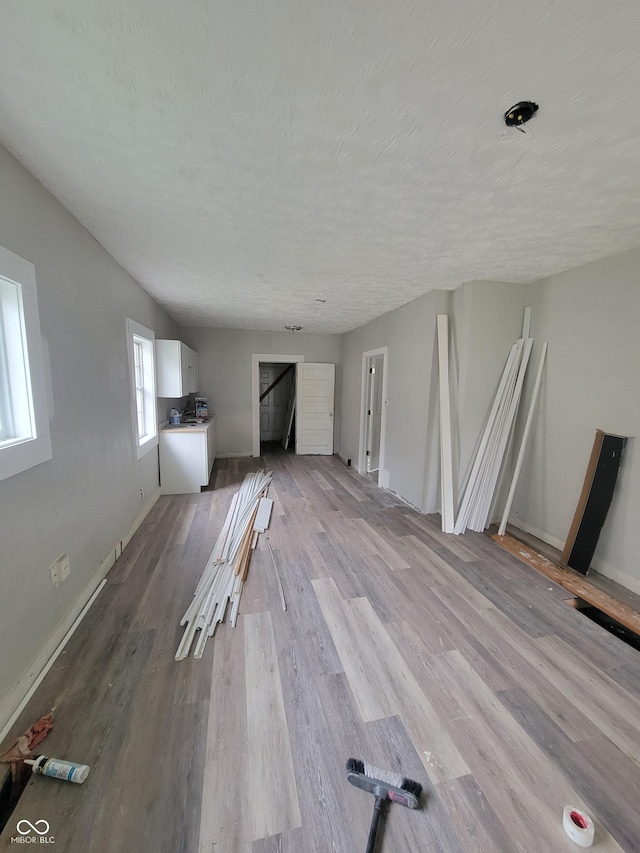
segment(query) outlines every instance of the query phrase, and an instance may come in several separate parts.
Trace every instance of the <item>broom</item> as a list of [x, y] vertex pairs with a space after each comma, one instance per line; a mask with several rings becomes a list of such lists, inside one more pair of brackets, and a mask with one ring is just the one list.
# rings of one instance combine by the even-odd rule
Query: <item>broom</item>
[[410, 808], [418, 808], [420, 796], [422, 792], [422, 785], [410, 779], [405, 778], [400, 775], [381, 770], [359, 760], [351, 758], [346, 763], [347, 778], [353, 785], [375, 795], [375, 802], [366, 853], [374, 853], [378, 828], [384, 801], [389, 800]]

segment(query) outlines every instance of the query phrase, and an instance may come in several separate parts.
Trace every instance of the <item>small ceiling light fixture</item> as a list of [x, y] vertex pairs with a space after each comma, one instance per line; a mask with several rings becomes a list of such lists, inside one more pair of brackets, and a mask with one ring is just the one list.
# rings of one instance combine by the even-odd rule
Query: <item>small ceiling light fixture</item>
[[286, 324], [285, 329], [294, 333], [299, 331], [303, 328], [299, 325], [287, 325]]
[[538, 105], [530, 101], [521, 101], [509, 109], [504, 115], [505, 124], [510, 127], [514, 127], [523, 133], [526, 131], [520, 126], [530, 120], [538, 109]]

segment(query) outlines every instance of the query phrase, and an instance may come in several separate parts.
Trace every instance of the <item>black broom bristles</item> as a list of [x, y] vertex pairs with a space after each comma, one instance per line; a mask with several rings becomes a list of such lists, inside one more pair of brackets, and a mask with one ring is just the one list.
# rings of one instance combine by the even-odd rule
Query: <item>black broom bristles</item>
[[377, 796], [381, 796], [411, 808], [418, 808], [423, 785], [413, 780], [406, 778], [401, 775], [382, 770], [357, 759], [349, 758], [346, 765], [347, 777], [351, 783]]

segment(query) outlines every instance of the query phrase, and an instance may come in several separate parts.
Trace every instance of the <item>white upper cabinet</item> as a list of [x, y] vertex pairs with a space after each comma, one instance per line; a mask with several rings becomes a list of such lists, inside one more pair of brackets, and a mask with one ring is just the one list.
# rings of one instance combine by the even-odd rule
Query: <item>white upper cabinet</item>
[[180, 341], [158, 339], [156, 343], [157, 389], [157, 396], [163, 398], [179, 398], [198, 391], [198, 359], [196, 353]]
[[199, 374], [198, 372], [199, 364], [198, 353], [188, 348], [187, 349], [188, 388], [190, 394], [198, 391]]

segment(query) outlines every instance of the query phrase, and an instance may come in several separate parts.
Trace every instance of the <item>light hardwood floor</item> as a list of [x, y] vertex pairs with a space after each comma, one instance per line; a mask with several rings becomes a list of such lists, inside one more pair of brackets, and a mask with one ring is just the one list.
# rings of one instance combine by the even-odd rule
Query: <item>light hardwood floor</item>
[[[522, 851], [560, 853], [577, 849], [561, 828], [563, 805], [580, 805], [595, 818], [597, 851], [640, 851], [640, 655], [566, 604], [567, 592], [500, 549], [487, 537], [469, 532], [462, 537], [441, 534], [438, 517], [421, 516], [332, 458], [273, 453], [264, 458], [217, 461], [211, 488], [199, 495], [162, 497], [111, 572], [106, 587], [14, 727], [16, 735], [53, 707], [56, 727], [41, 747], [45, 753], [91, 764], [91, 774], [83, 786], [34, 777], [0, 838], [0, 850], [14, 849], [17, 821], [48, 821], [56, 850], [71, 853], [355, 853], [365, 849], [373, 797], [347, 783], [344, 764], [351, 756], [420, 781], [425, 789], [421, 811], [390, 807], [380, 851]], [[274, 470], [274, 510], [268, 536], [276, 555], [288, 605], [285, 613], [264, 535], [254, 553], [236, 627], [221, 625], [201, 660], [173, 661], [181, 633], [179, 624], [243, 475], [260, 467]]]

